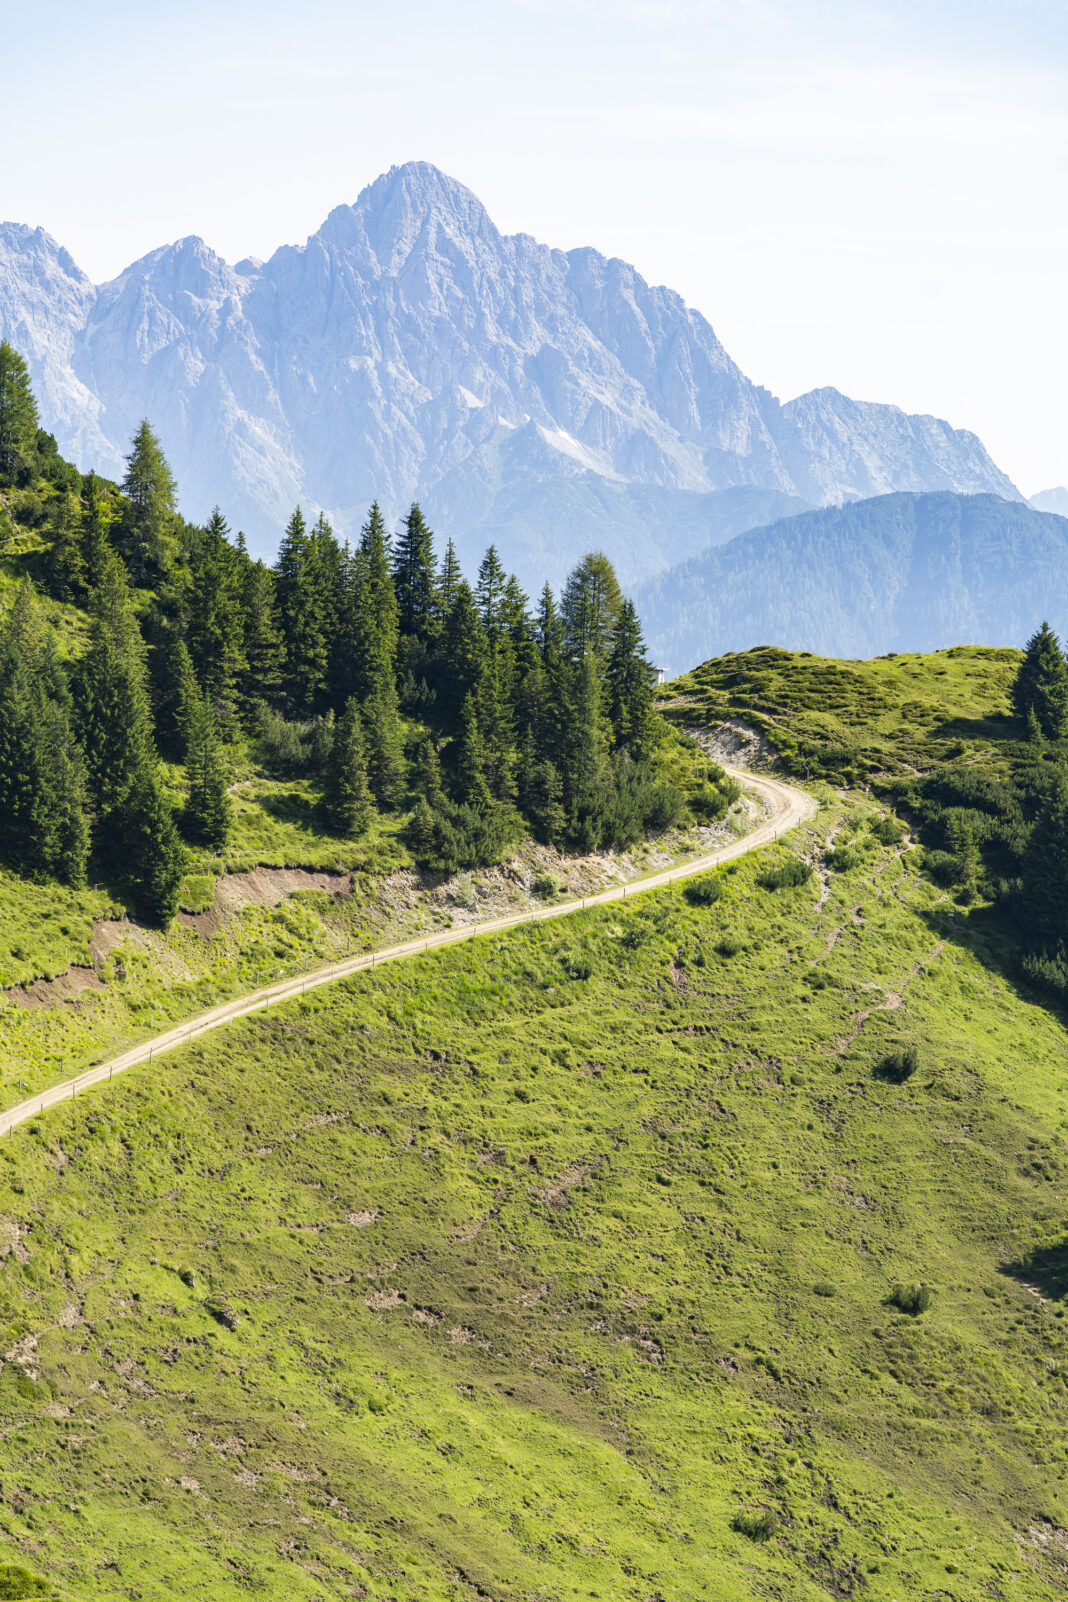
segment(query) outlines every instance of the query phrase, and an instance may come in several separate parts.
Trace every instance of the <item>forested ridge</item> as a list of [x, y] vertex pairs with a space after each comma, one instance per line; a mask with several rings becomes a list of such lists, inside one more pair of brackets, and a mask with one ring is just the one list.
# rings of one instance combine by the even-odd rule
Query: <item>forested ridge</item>
[[[418, 504], [393, 537], [373, 504], [354, 549], [338, 540], [324, 516], [310, 526], [299, 508], [291, 515], [273, 568], [251, 557], [218, 510], [202, 528], [178, 516], [175, 480], [148, 421], [135, 432], [121, 487], [77, 472], [40, 428], [25, 364], [7, 344], [0, 347], [0, 537], [25, 573], [0, 625], [0, 849], [22, 871], [82, 884], [89, 868], [124, 885], [143, 914], [165, 923], [175, 912], [187, 841], [222, 852], [231, 826], [228, 752], [250, 744], [269, 771], [311, 776], [320, 788], [322, 826], [348, 839], [365, 833], [376, 811], [406, 813], [405, 839], [418, 863], [449, 870], [497, 861], [523, 833], [573, 850], [626, 845], [689, 814], [722, 816], [734, 792], [718, 767], [690, 767], [690, 795], [665, 777], [661, 748], [667, 732], [653, 709], [653, 680], [637, 615], [603, 554], [582, 557], [558, 601], [547, 584], [533, 606], [490, 546], [471, 585], [450, 542], [440, 560]], [[41, 605], [49, 599], [79, 610], [85, 638], [63, 639]], [[176, 812], [161, 784], [161, 758], [185, 767], [186, 797]]]

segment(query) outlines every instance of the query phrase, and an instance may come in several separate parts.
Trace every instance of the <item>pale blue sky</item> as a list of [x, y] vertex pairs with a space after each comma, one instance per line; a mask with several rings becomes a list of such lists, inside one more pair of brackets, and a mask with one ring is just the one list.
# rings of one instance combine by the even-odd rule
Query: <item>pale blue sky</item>
[[348, 0], [219, 0], [0, 3], [3, 74], [0, 216], [45, 225], [98, 281], [156, 245], [195, 232], [232, 260], [302, 239], [392, 162], [428, 158], [476, 190], [499, 225], [566, 248], [585, 243], [632, 261], [647, 278], [672, 285], [707, 316], [744, 370], [784, 398], [820, 384], [938, 414], [977, 431], [1025, 492], [1068, 481], [1068, 7], [1064, 0], [530, 0]]

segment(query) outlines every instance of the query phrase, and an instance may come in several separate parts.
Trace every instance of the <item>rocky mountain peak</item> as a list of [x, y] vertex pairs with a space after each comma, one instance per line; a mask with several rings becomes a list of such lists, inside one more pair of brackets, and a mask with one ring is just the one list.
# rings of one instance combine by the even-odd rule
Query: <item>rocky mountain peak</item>
[[743, 505], [791, 509], [899, 489], [952, 489], [1017, 495], [973, 435], [823, 389], [783, 407], [737, 368], [705, 319], [669, 289], [650, 286], [631, 265], [587, 247], [562, 253], [523, 235], [503, 236], [472, 191], [426, 161], [392, 167], [349, 204], [337, 207], [303, 246], [281, 246], [265, 264], [248, 259], [232, 268], [197, 236], [152, 251], [98, 291], [44, 232], [7, 224], [0, 232], [0, 331], [27, 350], [44, 414], [65, 448], [85, 464], [113, 471], [140, 416], [152, 418], [175, 469], [188, 516], [205, 516], [216, 501], [262, 551], [271, 551], [295, 501], [331, 513], [343, 533], [354, 533], [376, 495], [394, 516], [417, 496], [440, 534], [454, 536], [466, 561], [493, 538], [529, 583], [561, 576], [580, 549], [603, 544], [629, 578], [654, 572], [738, 530]]

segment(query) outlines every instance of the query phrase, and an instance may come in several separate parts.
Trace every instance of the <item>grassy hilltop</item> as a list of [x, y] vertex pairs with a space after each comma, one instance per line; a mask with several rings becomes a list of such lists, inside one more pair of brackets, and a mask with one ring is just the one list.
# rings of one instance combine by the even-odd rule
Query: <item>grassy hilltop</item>
[[[669, 689], [679, 723], [755, 722], [820, 795], [820, 815], [794, 837], [716, 876], [714, 889], [671, 890], [362, 977], [199, 1044], [44, 1118], [0, 1149], [0, 1213], [10, 1246], [1, 1274], [9, 1356], [0, 1375], [5, 1454], [0, 1522], [10, 1551], [72, 1597], [663, 1598], [1043, 1599], [1060, 1593], [1068, 1573], [1064, 1183], [1068, 1102], [1064, 1020], [1015, 976], [1011, 935], [957, 884], [937, 883], [883, 799], [918, 805], [921, 829], [939, 822], [919, 787], [959, 763], [1012, 767], [1015, 737], [1005, 697], [1015, 658], [982, 651], [839, 665], [775, 653], [714, 663]], [[775, 868], [801, 859], [815, 870], [792, 887]]]

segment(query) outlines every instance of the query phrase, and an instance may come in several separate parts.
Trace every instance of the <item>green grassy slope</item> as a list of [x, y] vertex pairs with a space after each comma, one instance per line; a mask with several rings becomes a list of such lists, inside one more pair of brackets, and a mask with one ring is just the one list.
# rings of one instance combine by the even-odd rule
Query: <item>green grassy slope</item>
[[1023, 733], [1011, 715], [1009, 695], [1022, 653], [1010, 648], [959, 646], [930, 654], [902, 653], [872, 659], [847, 661], [765, 647], [715, 658], [661, 687], [659, 708], [673, 724], [689, 727], [714, 727], [727, 719], [741, 720], [763, 733], [790, 772], [824, 775], [849, 784], [880, 776], [925, 773], [937, 765], [965, 754], [977, 762], [996, 758], [999, 747]]
[[[1065, 1584], [1064, 1174], [1068, 1099], [1064, 1028], [1052, 1014], [1027, 1004], [952, 933], [953, 904], [867, 829], [874, 806], [824, 792], [821, 817], [800, 836], [725, 873], [722, 899], [699, 909], [675, 891], [382, 971], [243, 1025], [44, 1119], [0, 1149], [0, 1215], [10, 1247], [0, 1272], [8, 1357], [0, 1377], [5, 1546], [81, 1597], [651, 1598], [1046, 1598]], [[756, 882], [769, 857], [821, 853], [848, 808], [861, 865], [773, 894]], [[922, 1068], [902, 1086], [872, 1073], [887, 1049], [917, 1040]], [[932, 1285], [932, 1307], [914, 1318], [887, 1303], [895, 1282]]]

